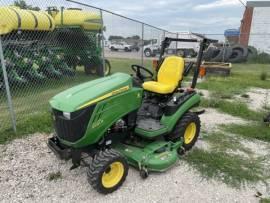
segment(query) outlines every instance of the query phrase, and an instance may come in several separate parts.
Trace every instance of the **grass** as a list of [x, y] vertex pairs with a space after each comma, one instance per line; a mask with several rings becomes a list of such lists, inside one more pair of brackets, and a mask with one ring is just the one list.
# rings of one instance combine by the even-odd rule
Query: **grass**
[[195, 168], [201, 175], [203, 177], [207, 179], [214, 179], [225, 183], [233, 187], [238, 187], [244, 186], [249, 183], [256, 183], [260, 181], [263, 182], [270, 177], [268, 172], [265, 168], [264, 162], [267, 157], [259, 156], [255, 155], [253, 151], [249, 148], [244, 146], [240, 139], [238, 134], [232, 135], [226, 132], [218, 132], [207, 133], [203, 138], [202, 138], [207, 147], [203, 149], [194, 148], [184, 159], [191, 166]]
[[240, 102], [223, 100], [219, 98], [215, 98], [217, 99], [203, 99], [201, 105], [202, 107], [211, 108], [215, 108], [225, 113], [229, 114], [233, 116], [237, 116], [247, 120], [261, 121], [264, 115], [264, 112], [259, 112], [251, 110], [248, 107], [245, 103]]
[[183, 159], [189, 163], [189, 164], [198, 170], [203, 177], [208, 179], [211, 178], [222, 181], [231, 186], [239, 188], [247, 183], [254, 183], [265, 178], [262, 176], [263, 169], [259, 163], [259, 160], [244, 158], [238, 155], [233, 155], [219, 151], [208, 151], [201, 149], [194, 149], [189, 155]]
[[[0, 107], [1, 111], [0, 116], [0, 144], [3, 144], [13, 139], [22, 137], [25, 135], [34, 133], [39, 132], [51, 132], [52, 128], [51, 118], [49, 112], [49, 101], [53, 96], [62, 91], [69, 88], [82, 83], [92, 80], [96, 78], [95, 76], [88, 76], [84, 74], [83, 67], [78, 67], [77, 73], [76, 77], [72, 78], [63, 78], [60, 80], [48, 80], [42, 84], [33, 85], [29, 85], [23, 88], [11, 89], [12, 93], [12, 98], [16, 116], [17, 124], [17, 134], [14, 133], [11, 127], [11, 123], [5, 95], [5, 91], [0, 93]], [[112, 73], [119, 72], [132, 73], [130, 66], [133, 64], [140, 64], [141, 60], [123, 59], [110, 59], [111, 64], [112, 68]], [[145, 61], [145, 65], [148, 67], [151, 67], [151, 61]]]
[[262, 71], [263, 72], [268, 72], [270, 67], [269, 68], [269, 64], [233, 64], [232, 72], [230, 77], [219, 77], [215, 76], [211, 77], [208, 77], [206, 81], [198, 84], [198, 88], [205, 89], [206, 89], [213, 92], [213, 93], [217, 93], [221, 96], [223, 95], [227, 96], [231, 96], [244, 93], [248, 88], [252, 87], [256, 87], [270, 89], [270, 85], [269, 81], [260, 79]]
[[257, 139], [263, 141], [270, 142], [270, 128], [261, 122], [262, 123], [253, 122], [255, 123], [251, 123], [244, 125], [235, 124], [223, 126], [222, 129], [226, 132], [243, 136], [244, 138], [248, 138]]
[[270, 203], [270, 198], [262, 198], [261, 200], [260, 198], [260, 203]]
[[62, 174], [59, 170], [58, 172], [55, 172], [49, 173], [48, 178], [49, 182], [50, 181], [61, 179], [62, 179]]
[[237, 136], [230, 136], [220, 132], [216, 132], [211, 134], [208, 133], [208, 135], [204, 137], [204, 141], [205, 141], [209, 144], [212, 151], [224, 152], [231, 151], [237, 152], [239, 151], [243, 152], [247, 154], [252, 154], [252, 151], [249, 149], [243, 146], [239, 140], [239, 137]]

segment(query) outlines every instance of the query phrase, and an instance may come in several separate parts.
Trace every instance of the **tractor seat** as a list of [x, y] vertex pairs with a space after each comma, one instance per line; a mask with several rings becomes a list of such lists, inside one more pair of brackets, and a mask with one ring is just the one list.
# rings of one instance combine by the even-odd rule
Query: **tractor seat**
[[160, 94], [168, 94], [173, 93], [178, 86], [179, 82], [182, 80], [184, 69], [184, 64], [185, 66], [184, 60], [182, 57], [172, 56], [165, 58], [158, 72], [157, 81], [152, 81], [144, 82], [143, 84], [143, 88], [144, 90]]

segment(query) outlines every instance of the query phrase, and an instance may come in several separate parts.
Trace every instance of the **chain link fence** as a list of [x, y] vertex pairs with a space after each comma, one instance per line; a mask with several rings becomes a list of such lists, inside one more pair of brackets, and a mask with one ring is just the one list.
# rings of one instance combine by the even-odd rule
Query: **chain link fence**
[[[132, 74], [131, 65], [136, 64], [142, 65], [150, 69], [154, 68], [156, 60], [158, 60], [162, 41], [167, 37], [193, 39], [201, 39], [205, 37], [218, 40], [212, 43], [204, 53], [204, 60], [213, 63], [261, 63], [270, 64], [269, 48], [265, 41], [270, 37], [268, 33], [240, 33], [199, 34], [188, 32], [175, 33], [101, 9], [82, 3], [69, 0], [60, 0], [56, 2], [52, 0], [40, 1], [38, 5], [16, 5], [22, 8], [12, 6], [13, 0], [3, 0], [0, 6], [0, 34], [1, 38], [0, 53], [1, 58], [0, 69], [0, 133], [17, 130], [21, 133], [30, 133], [37, 129], [43, 130], [45, 125], [50, 126], [49, 106], [48, 101], [56, 94], [72, 86], [117, 72], [123, 72]], [[194, 62], [199, 49], [199, 43], [188, 44], [183, 42], [174, 42], [165, 50], [165, 55], [176, 55], [185, 57], [187, 62]], [[249, 39], [250, 47], [244, 47], [238, 44]]]
[[117, 72], [132, 73], [130, 65], [139, 64], [152, 68], [152, 59], [158, 57], [161, 43], [168, 32], [147, 24], [84, 4], [71, 1], [60, 0], [56, 2], [51, 0], [42, 1], [37, 5], [16, 5], [20, 7], [10, 6], [14, 3], [9, 0], [4, 0], [0, 6], [0, 17], [3, 21], [0, 28], [2, 54], [0, 72], [0, 84], [1, 90], [0, 105], [1, 109], [0, 120], [0, 132], [5, 133], [11, 130], [21, 133], [31, 133], [33, 129], [43, 129], [43, 125], [50, 124], [48, 100], [56, 94], [70, 87], [90, 80]]

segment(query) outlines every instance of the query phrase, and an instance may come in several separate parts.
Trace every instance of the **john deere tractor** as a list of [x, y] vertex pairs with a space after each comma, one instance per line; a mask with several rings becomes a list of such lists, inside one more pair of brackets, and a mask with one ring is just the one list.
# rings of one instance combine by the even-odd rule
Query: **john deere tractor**
[[195, 42], [198, 40], [165, 38], [162, 44], [161, 53], [156, 73], [157, 77], [148, 69], [138, 65], [132, 65], [134, 76], [122, 73], [118, 73], [73, 87], [53, 97], [50, 102], [56, 134], [48, 140], [48, 145], [55, 154], [63, 159], [72, 159], [73, 165], [71, 169], [78, 167], [83, 160], [83, 152], [93, 157], [87, 173], [89, 182], [98, 192], [106, 194], [117, 190], [124, 182], [128, 173], [129, 165], [138, 169], [142, 178], [148, 177], [149, 172], [163, 172], [173, 166], [184, 152], [191, 149], [195, 144], [200, 132], [200, 119], [198, 115], [203, 112], [192, 109], [200, 104], [200, 96], [194, 89], [196, 85], [203, 52], [207, 39], [201, 41], [200, 50], [195, 68], [191, 86], [184, 89], [181, 84], [185, 74], [186, 76], [194, 66], [189, 65], [185, 66], [185, 61], [182, 57], [173, 56], [163, 57], [164, 52], [172, 41]]

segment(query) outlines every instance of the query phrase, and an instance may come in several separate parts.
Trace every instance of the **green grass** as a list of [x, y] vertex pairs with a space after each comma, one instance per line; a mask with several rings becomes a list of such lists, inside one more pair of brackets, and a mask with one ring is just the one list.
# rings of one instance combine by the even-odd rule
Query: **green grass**
[[260, 203], [270, 203], [270, 199], [266, 198], [262, 198], [261, 200], [260, 198]]
[[225, 132], [214, 132], [206, 134], [202, 138], [207, 147], [203, 149], [194, 148], [193, 150], [184, 157], [184, 160], [189, 163], [189, 165], [195, 168], [201, 175], [203, 177], [207, 179], [211, 179], [213, 178], [217, 180], [225, 183], [233, 187], [237, 187], [238, 188], [247, 184], [248, 183], [256, 183], [260, 181], [263, 182], [269, 178], [269, 172], [265, 168], [264, 163], [267, 157], [259, 156], [255, 155], [253, 151], [242, 143], [237, 134], [232, 135]]
[[202, 176], [207, 179], [212, 178], [223, 182], [233, 187], [239, 188], [247, 183], [254, 183], [264, 179], [263, 172], [263, 168], [260, 164], [260, 159], [255, 159], [245, 158], [241, 156], [228, 154], [223, 152], [217, 151], [208, 151], [200, 149], [194, 149], [191, 153], [187, 155], [184, 159], [186, 161], [192, 166], [199, 171]]
[[32, 134], [37, 132], [48, 133], [52, 132], [53, 128], [52, 127], [52, 123], [50, 115], [48, 112], [42, 112], [42, 111], [39, 113], [34, 114], [36, 115], [29, 116], [17, 122], [17, 133], [15, 134], [13, 130], [14, 129], [8, 128], [0, 131], [0, 144], [3, 144], [13, 140], [13, 139], [17, 138], [21, 138], [25, 136], [26, 135]]
[[239, 138], [237, 135], [231, 136], [225, 134], [220, 132], [214, 132], [210, 134], [209, 133], [203, 138], [205, 142], [206, 142], [209, 144], [210, 148], [211, 151], [224, 152], [232, 151], [237, 152], [241, 151], [242, 152], [248, 154], [246, 155], [251, 155], [252, 153], [252, 151], [244, 146], [242, 144], [239, 140]]
[[201, 103], [202, 108], [203, 107], [210, 108], [215, 108], [223, 112], [231, 115], [234, 116], [240, 117], [247, 120], [261, 121], [264, 115], [264, 112], [259, 112], [251, 110], [248, 107], [245, 103], [234, 101], [228, 101], [223, 99], [223, 100], [218, 98], [214, 99], [215, 98], [211, 99], [203, 99]]
[[205, 89], [218, 93], [219, 95], [232, 96], [232, 95], [244, 93], [247, 89], [247, 88], [254, 87], [265, 88], [269, 89], [270, 87], [270, 82], [266, 80], [262, 80], [260, 79], [262, 71], [263, 72], [269, 72], [270, 67], [269, 64], [233, 64], [232, 72], [230, 77], [219, 77], [215, 76], [211, 77], [208, 77], [205, 82], [201, 83], [198, 84], [198, 88]]
[[270, 142], [270, 128], [261, 122], [262, 123], [253, 122], [255, 123], [251, 123], [244, 125], [235, 124], [223, 126], [222, 129], [226, 132], [243, 136], [244, 138], [248, 138], [257, 139], [263, 141]]
[[[15, 110], [17, 122], [17, 132], [15, 135], [11, 127], [11, 123], [9, 113], [5, 96], [5, 92], [0, 93], [0, 107], [1, 111], [0, 116], [0, 145], [16, 138], [24, 137], [23, 136], [28, 134], [32, 134], [36, 132], [51, 132], [52, 128], [51, 118], [49, 112], [49, 101], [53, 96], [62, 91], [69, 88], [74, 86], [97, 78], [96, 76], [88, 76], [84, 74], [83, 67], [78, 67], [77, 73], [76, 77], [72, 78], [63, 78], [60, 80], [48, 80], [43, 84], [32, 84], [27, 86], [23, 88], [15, 88], [11, 89], [12, 93], [13, 106]], [[119, 72], [132, 73], [130, 66], [133, 64], [140, 64], [141, 60], [123, 59], [110, 59], [111, 64], [112, 68], [112, 73]], [[145, 61], [145, 65], [151, 69], [151, 61]]]
[[49, 173], [48, 178], [49, 181], [54, 181], [55, 180], [62, 179], [62, 174], [59, 170], [58, 172], [55, 172]]

